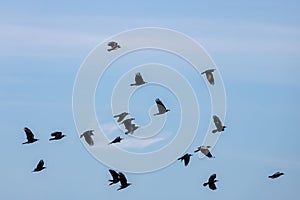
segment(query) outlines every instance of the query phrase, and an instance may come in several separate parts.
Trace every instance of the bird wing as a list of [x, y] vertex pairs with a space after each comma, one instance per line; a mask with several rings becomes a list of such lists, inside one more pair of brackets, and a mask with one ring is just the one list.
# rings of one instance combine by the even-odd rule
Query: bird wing
[[38, 170], [39, 169], [43, 168], [44, 164], [44, 161], [42, 160], [40, 160], [37, 166]]
[[190, 156], [186, 156], [184, 159], [184, 163], [186, 167], [187, 166], [190, 160]]
[[201, 148], [201, 152], [208, 157], [212, 157], [212, 155], [209, 150], [210, 149], [205, 148]]
[[166, 110], [166, 108], [160, 99], [157, 98], [155, 101], [157, 105], [159, 112], [160, 113], [164, 113]]
[[216, 178], [216, 174], [212, 174], [214, 175], [211, 175], [209, 179], [209, 183], [214, 183], [214, 181]]
[[90, 146], [94, 145], [94, 142], [92, 137], [90, 136], [92, 135], [84, 135], [85, 140]]
[[114, 181], [115, 180], [119, 180], [119, 175], [115, 170], [109, 169], [109, 171]]
[[112, 41], [107, 44], [107, 45], [111, 47], [117, 46], [117, 43], [113, 41]]
[[135, 77], [135, 82], [138, 84], [140, 84], [144, 82], [144, 81], [141, 74], [139, 73], [137, 73]]
[[52, 135], [50, 136], [57, 137], [62, 135], [62, 132], [54, 132], [50, 134]]
[[223, 126], [221, 121], [215, 114], [213, 117], [214, 123], [218, 130], [221, 130]]
[[212, 190], [213, 190], [217, 189], [215, 183], [214, 182], [210, 182], [209, 184], [209, 188]]
[[27, 140], [29, 140], [34, 139], [34, 135], [30, 129], [26, 127], [25, 126], [24, 130], [26, 134], [27, 138]]
[[120, 172], [119, 174], [119, 178], [121, 185], [127, 185], [127, 180], [124, 174]]
[[210, 84], [214, 85], [214, 77], [212, 73], [213, 72], [207, 72], [206, 74], [207, 80], [208, 80]]

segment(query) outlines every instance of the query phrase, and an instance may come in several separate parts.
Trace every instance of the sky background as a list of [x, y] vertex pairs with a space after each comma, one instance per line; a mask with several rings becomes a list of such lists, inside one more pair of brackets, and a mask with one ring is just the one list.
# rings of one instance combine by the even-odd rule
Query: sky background
[[[192, 1], [188, 2], [178, 1], [167, 2], [155, 1], [117, 1], [110, 3], [103, 1], [53, 1], [49, 2], [33, 1], [9, 1], [1, 3], [0, 14], [0, 67], [0, 110], [1, 132], [0, 199], [72, 199], [169, 199], [181, 199], [185, 197], [192, 199], [267, 199], [298, 198], [299, 193], [297, 185], [300, 177], [299, 136], [297, 125], [299, 121], [300, 79], [300, 18], [298, 1]], [[223, 79], [227, 96], [227, 114], [225, 123], [228, 127], [212, 151], [216, 158], [199, 160], [194, 157], [188, 167], [179, 162], [175, 162], [167, 168], [147, 174], [127, 174], [127, 179], [134, 184], [123, 191], [116, 192], [117, 186], [109, 187], [107, 181], [110, 177], [108, 168], [92, 157], [81, 143], [73, 121], [72, 106], [72, 97], [73, 87], [80, 65], [91, 50], [110, 36], [129, 29], [151, 26], [174, 29], [192, 37], [204, 47], [217, 65]], [[34, 144], [25, 146], [21, 144], [25, 139], [24, 126], [30, 127], [40, 141]], [[215, 192], [201, 186], [212, 173], [216, 173], [219, 181]], [[68, 137], [56, 142], [48, 142], [50, 132], [61, 129]], [[40, 159], [44, 159], [47, 169], [38, 174], [30, 173]], [[277, 171], [285, 172], [284, 176], [276, 180], [270, 180], [266, 177]], [[195, 140], [188, 152], [192, 152], [199, 145], [199, 140]], [[170, 60], [154, 53], [152, 58], [159, 58], [161, 62]], [[205, 81], [199, 77], [200, 87], [205, 88]], [[203, 124], [209, 122], [209, 117], [204, 115]], [[209, 97], [207, 92], [203, 91], [204, 99]], [[209, 111], [203, 104], [203, 111]], [[102, 110], [96, 105], [97, 112]], [[100, 98], [97, 92], [96, 99]]]

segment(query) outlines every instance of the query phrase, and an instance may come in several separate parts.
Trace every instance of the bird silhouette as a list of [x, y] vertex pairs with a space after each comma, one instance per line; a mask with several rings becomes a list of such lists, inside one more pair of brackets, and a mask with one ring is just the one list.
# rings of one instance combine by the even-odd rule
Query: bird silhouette
[[112, 141], [108, 144], [118, 143], [120, 142], [125, 138], [122, 138], [119, 136], [117, 137]]
[[131, 125], [124, 127], [127, 129], [127, 133], [126, 131], [125, 134], [129, 134], [129, 133], [133, 134], [135, 130], [139, 128], [140, 127], [135, 125], [137, 124], [131, 124]]
[[212, 131], [212, 133], [221, 132], [225, 130], [226, 126], [223, 126], [221, 121], [215, 114], [213, 117], [214, 123], [216, 127], [216, 129]]
[[118, 50], [116, 49], [121, 48], [120, 45], [117, 44], [119, 43], [112, 41], [107, 44], [107, 45], [111, 47], [110, 49], [107, 49], [107, 51]]
[[211, 152], [209, 150], [210, 146], [199, 146], [201, 147], [197, 147], [199, 148], [193, 152], [195, 153], [199, 151], [200, 151], [206, 156], [209, 158], [214, 158], [214, 156], [212, 156]]
[[211, 190], [216, 190], [217, 188], [215, 184], [215, 182], [219, 181], [217, 180], [216, 179], [216, 174], [214, 174], [210, 176], [208, 182], [204, 183], [203, 185], [204, 187], [208, 185]]
[[277, 172], [272, 175], [267, 177], [273, 179], [274, 179], [279, 177], [285, 174], [281, 172]]
[[148, 82], [146, 82], [144, 81], [141, 74], [140, 73], [136, 73], [135, 78], [135, 83], [129, 85], [132, 86], [139, 86], [144, 84]]
[[110, 184], [109, 185], [115, 184], [119, 182], [119, 172], [118, 174], [115, 170], [109, 169], [109, 171], [112, 177], [112, 180], [109, 180]]
[[211, 85], [214, 85], [214, 79], [213, 72], [216, 70], [214, 69], [211, 69], [207, 70], [201, 73], [201, 74], [205, 74], [208, 81]]
[[44, 161], [42, 160], [40, 160], [36, 167], [32, 172], [37, 172], [41, 171], [47, 167], [44, 167]]
[[51, 133], [52, 138], [48, 139], [51, 141], [52, 140], [59, 140], [66, 136], [67, 135], [63, 135], [63, 133], [59, 131]]
[[27, 140], [26, 142], [22, 143], [23, 144], [28, 144], [33, 143], [39, 140], [39, 139], [34, 138], [34, 134], [32, 132], [29, 128], [25, 127], [24, 130], [26, 134]]
[[126, 178], [124, 174], [120, 172], [119, 173], [119, 180], [121, 184], [119, 188], [116, 190], [121, 190], [131, 185], [131, 183], [128, 183]]
[[187, 166], [189, 164], [190, 158], [192, 155], [193, 154], [186, 153], [186, 154], [176, 160], [181, 160], [182, 161], [183, 160], [184, 161], [184, 165]]
[[119, 118], [117, 120], [117, 122], [121, 122], [124, 118], [125, 120], [125, 117], [130, 113], [124, 112], [123, 113], [116, 115], [112, 116], [115, 118]]
[[171, 110], [167, 109], [166, 108], [162, 102], [158, 97], [155, 101], [157, 105], [158, 109], [158, 113], [154, 114], [155, 115], [160, 115], [165, 113]]
[[88, 145], [89, 144], [91, 146], [95, 145], [94, 144], [93, 138], [91, 137], [95, 134], [93, 134], [94, 130], [87, 130], [89, 131], [85, 131], [82, 135], [81, 133], [80, 138], [84, 137], [84, 138]]

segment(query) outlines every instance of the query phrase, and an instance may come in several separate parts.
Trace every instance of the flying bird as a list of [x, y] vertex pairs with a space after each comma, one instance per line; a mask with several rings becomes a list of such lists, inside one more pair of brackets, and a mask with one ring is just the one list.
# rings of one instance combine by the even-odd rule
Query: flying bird
[[44, 161], [42, 160], [40, 160], [36, 167], [32, 172], [37, 172], [41, 171], [47, 167], [44, 167]]
[[124, 174], [120, 172], [119, 173], [119, 180], [121, 184], [119, 188], [116, 190], [121, 190], [131, 185], [131, 183], [128, 183], [126, 178]]
[[211, 152], [209, 150], [210, 146], [199, 146], [201, 147], [197, 147], [199, 148], [193, 152], [195, 153], [199, 151], [200, 151], [206, 156], [210, 158], [214, 158], [214, 156], [212, 156]]
[[118, 118], [117, 122], [121, 122], [124, 118], [125, 120], [125, 117], [130, 113], [124, 112], [123, 113], [116, 115], [112, 116], [115, 118]]
[[118, 174], [115, 170], [109, 169], [109, 171], [112, 177], [112, 180], [109, 180], [110, 184], [109, 185], [115, 184], [119, 182], [119, 172]]
[[132, 125], [132, 121], [136, 119], [134, 118], [129, 118], [127, 119], [120, 123], [121, 124], [119, 125], [124, 124], [125, 127], [129, 125]]
[[207, 70], [201, 73], [201, 74], [205, 74], [208, 81], [211, 85], [214, 85], [214, 79], [213, 72], [216, 70], [214, 69], [211, 69]]
[[226, 126], [223, 126], [223, 125], [220, 119], [215, 115], [213, 117], [214, 123], [217, 129], [213, 130], [212, 133], [221, 132], [225, 130]]
[[32, 132], [29, 128], [25, 127], [24, 130], [26, 134], [27, 140], [26, 142], [22, 143], [23, 144], [28, 144], [33, 143], [39, 140], [39, 139], [34, 138], [34, 134]]
[[215, 182], [219, 181], [217, 180], [216, 179], [216, 174], [214, 174], [210, 176], [208, 182], [207, 182], [203, 184], [204, 187], [208, 185], [211, 190], [213, 190], [217, 189], [216, 184], [215, 186]]
[[120, 142], [125, 138], [122, 138], [119, 136], [117, 137], [112, 141], [108, 144], [118, 143]]
[[82, 135], [81, 133], [80, 138], [84, 137], [85, 141], [91, 146], [95, 145], [94, 144], [93, 138], [91, 137], [95, 134], [93, 134], [94, 130], [87, 130], [89, 131], [85, 131]]
[[48, 139], [51, 141], [52, 140], [59, 140], [66, 136], [67, 135], [63, 135], [63, 133], [59, 131], [51, 133], [52, 138]]
[[135, 125], [137, 124], [132, 124], [129, 126], [124, 127], [127, 129], [127, 133], [126, 131], [125, 134], [129, 134], [129, 133], [133, 134], [135, 130], [139, 128], [140, 127]]
[[177, 159], [177, 160], [181, 160], [182, 161], [183, 160], [186, 167], [189, 163], [190, 159], [190, 157], [193, 155], [191, 154], [186, 153], [185, 155]]
[[158, 109], [158, 113], [154, 114], [155, 115], [160, 115], [165, 113], [171, 110], [167, 109], [166, 108], [162, 102], [158, 97], [155, 101], [157, 105]]
[[273, 179], [274, 179], [279, 177], [285, 174], [281, 172], [277, 172], [272, 175], [267, 177]]
[[107, 49], [107, 51], [118, 50], [116, 49], [121, 48], [120, 45], [117, 44], [119, 43], [112, 41], [107, 44], [107, 45], [111, 47], [110, 49]]
[[129, 85], [132, 86], [139, 86], [144, 84], [148, 82], [146, 82], [144, 81], [141, 74], [140, 73], [136, 73], [135, 78], [135, 83]]

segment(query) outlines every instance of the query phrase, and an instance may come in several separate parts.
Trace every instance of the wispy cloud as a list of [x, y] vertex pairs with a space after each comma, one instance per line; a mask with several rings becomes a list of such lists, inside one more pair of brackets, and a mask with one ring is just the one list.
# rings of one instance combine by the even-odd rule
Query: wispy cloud
[[120, 147], [123, 148], [138, 149], [142, 149], [150, 146], [156, 143], [160, 142], [164, 140], [166, 140], [166, 138], [162, 137], [153, 138], [145, 139], [138, 139], [131, 137], [130, 138], [126, 138], [121, 144], [120, 142]]

